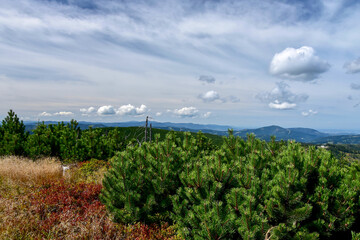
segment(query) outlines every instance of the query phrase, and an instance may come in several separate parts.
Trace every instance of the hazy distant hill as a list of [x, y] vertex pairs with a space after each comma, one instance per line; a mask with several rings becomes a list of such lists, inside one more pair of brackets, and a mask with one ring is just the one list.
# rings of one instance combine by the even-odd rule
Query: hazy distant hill
[[270, 140], [271, 136], [276, 136], [277, 141], [278, 140], [295, 140], [299, 142], [310, 142], [318, 138], [326, 137], [329, 136], [328, 134], [319, 132], [319, 131], [313, 129], [305, 128], [284, 128], [277, 126], [266, 126], [268, 127], [264, 127], [255, 129], [247, 129], [239, 131], [236, 131], [234, 134], [237, 136], [244, 137], [248, 134], [253, 133], [259, 138], [263, 139], [267, 141]]
[[[309, 128], [283, 128], [279, 126], [269, 126], [253, 129], [245, 129], [241, 130], [230, 126], [217, 125], [211, 124], [176, 123], [166, 122], [155, 122], [151, 121], [153, 128], [178, 131], [186, 131], [195, 132], [202, 131], [202, 132], [216, 135], [225, 136], [228, 134], [228, 129], [234, 129], [234, 135], [245, 138], [248, 134], [253, 133], [259, 138], [267, 141], [270, 140], [271, 136], [275, 136], [277, 140], [294, 140], [305, 143], [315, 143], [319, 144], [331, 142], [331, 143], [360, 144], [360, 135], [338, 135], [325, 133]], [[81, 129], [87, 129], [90, 125], [94, 128], [113, 127], [140, 127], [145, 126], [145, 121], [137, 121], [113, 123], [89, 122], [80, 121], [79, 125]], [[36, 127], [37, 122], [25, 122], [26, 130], [30, 131]], [[44, 124], [57, 124], [57, 122], [49, 121]]]
[[360, 135], [338, 135], [336, 136], [329, 136], [321, 138], [316, 139], [312, 141], [312, 143], [321, 144], [325, 143], [340, 144], [360, 144]]

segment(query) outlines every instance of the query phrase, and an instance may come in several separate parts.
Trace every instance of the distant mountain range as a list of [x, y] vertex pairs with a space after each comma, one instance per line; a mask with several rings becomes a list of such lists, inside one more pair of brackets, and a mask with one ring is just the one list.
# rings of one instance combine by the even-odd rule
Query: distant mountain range
[[[178, 123], [165, 122], [151, 122], [153, 128], [165, 129], [167, 130], [196, 132], [200, 131], [211, 134], [224, 136], [228, 135], [228, 129], [233, 129], [235, 136], [245, 137], [249, 134], [253, 134], [257, 137], [266, 141], [270, 140], [271, 136], [275, 136], [277, 140], [294, 140], [298, 142], [320, 144], [330, 143], [339, 144], [360, 144], [360, 134], [350, 134], [342, 135], [326, 133], [321, 132], [314, 129], [306, 128], [284, 128], [277, 126], [269, 126], [253, 129], [239, 129], [229, 126], [209, 124]], [[107, 123], [97, 122], [88, 122], [80, 121], [78, 126], [82, 129], [87, 129], [90, 125], [92, 128], [113, 127], [140, 127], [145, 126], [145, 122], [132, 121], [130, 122]], [[37, 122], [25, 122], [26, 130], [30, 131], [36, 128]], [[52, 121], [48, 121], [44, 124], [56, 124], [59, 122]]]

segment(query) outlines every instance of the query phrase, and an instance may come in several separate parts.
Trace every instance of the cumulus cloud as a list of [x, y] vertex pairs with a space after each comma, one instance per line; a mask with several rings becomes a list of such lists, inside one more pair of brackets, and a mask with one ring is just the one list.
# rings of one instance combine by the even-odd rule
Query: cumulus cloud
[[52, 114], [51, 113], [43, 112], [39, 114], [39, 116], [48, 117], [52, 116]]
[[270, 108], [284, 110], [292, 109], [296, 107], [296, 104], [294, 103], [284, 102], [280, 102], [277, 100], [273, 101], [275, 102], [270, 102], [268, 105]]
[[116, 110], [116, 114], [121, 115], [140, 115], [144, 114], [147, 110], [147, 106], [143, 104], [139, 107], [136, 107], [130, 104], [126, 105], [124, 105], [120, 107]]
[[110, 105], [100, 107], [97, 111], [98, 115], [103, 115], [101, 116], [108, 115], [118, 115], [123, 116], [128, 115], [135, 116], [139, 116], [147, 112], [148, 111], [147, 106], [143, 104], [139, 107], [136, 107], [130, 104], [126, 104], [128, 105], [123, 105], [121, 106], [117, 109]]
[[310, 116], [315, 115], [319, 112], [311, 109], [307, 111], [303, 111], [302, 114], [301, 112], [302, 116], [306, 117]]
[[104, 106], [100, 107], [97, 111], [97, 114], [102, 116], [109, 115], [115, 115], [116, 112], [115, 111], [114, 107], [110, 105], [106, 105], [108, 106]]
[[214, 83], [215, 83], [216, 79], [212, 76], [205, 75], [201, 75], [200, 77], [199, 75], [199, 81], [205, 82], [209, 84]]
[[207, 112], [203, 114], [202, 117], [205, 118], [209, 118], [210, 117], [212, 113], [211, 112]]
[[197, 108], [193, 107], [184, 107], [180, 109], [176, 109], [172, 111], [174, 114], [180, 117], [194, 117], [198, 116], [198, 112], [199, 112]]
[[219, 100], [220, 98], [219, 94], [215, 91], [211, 90], [213, 91], [209, 91], [205, 93], [199, 95], [198, 98], [199, 98], [205, 102], [214, 102], [215, 100]]
[[271, 62], [270, 67], [270, 73], [275, 76], [280, 78], [299, 81], [305, 81], [303, 82], [311, 81], [319, 77], [320, 74], [326, 72], [330, 68], [330, 64], [316, 56], [313, 47], [304, 46], [298, 49], [292, 48], [287, 48], [281, 52], [275, 54]]
[[83, 115], [87, 115], [93, 113], [97, 112], [95, 111], [97, 110], [93, 107], [88, 107], [90, 108], [81, 108], [80, 111]]
[[158, 117], [162, 115], [162, 112], [157, 112], [155, 115]]
[[352, 83], [351, 83], [350, 87], [352, 88], [350, 89], [356, 90], [360, 90], [360, 84]]
[[272, 91], [268, 92], [261, 93], [256, 96], [259, 100], [265, 103], [267, 103], [270, 108], [284, 110], [288, 109], [292, 109], [296, 107], [298, 103], [303, 102], [304, 102], [308, 99], [308, 95], [304, 94], [296, 94], [292, 93], [289, 89], [289, 85], [283, 82], [279, 82], [275, 84], [277, 85]]
[[350, 74], [359, 73], [360, 71], [360, 57], [350, 62], [344, 64], [344, 68], [345, 68], [347, 73], [352, 73]]
[[70, 112], [60, 111], [62, 112], [58, 112], [54, 113], [54, 116], [67, 116], [74, 115], [74, 113]]

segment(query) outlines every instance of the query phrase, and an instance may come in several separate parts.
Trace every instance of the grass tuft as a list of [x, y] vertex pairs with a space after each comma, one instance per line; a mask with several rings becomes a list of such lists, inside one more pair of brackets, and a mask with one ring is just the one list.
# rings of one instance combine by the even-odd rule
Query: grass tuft
[[15, 183], [28, 184], [33, 185], [42, 184], [46, 182], [51, 182], [62, 178], [62, 170], [60, 161], [53, 158], [47, 158], [41, 159], [34, 161], [29, 159], [11, 156], [0, 158], [0, 177], [8, 179], [14, 181]]

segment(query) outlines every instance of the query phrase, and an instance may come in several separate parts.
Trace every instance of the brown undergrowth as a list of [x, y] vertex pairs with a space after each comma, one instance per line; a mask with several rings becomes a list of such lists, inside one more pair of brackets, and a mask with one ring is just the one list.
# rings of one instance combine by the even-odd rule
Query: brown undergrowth
[[98, 198], [102, 187], [101, 183], [102, 175], [107, 167], [107, 163], [95, 160], [75, 165], [63, 176], [63, 171], [60, 162], [55, 159], [45, 159], [34, 161], [22, 158], [12, 157], [5, 157], [0, 159], [0, 239], [136, 239], [140, 240], [151, 239], [180, 239], [176, 235], [173, 227], [166, 224], [159, 226], [155, 225], [149, 226], [144, 224], [124, 225], [113, 223], [104, 206]]

